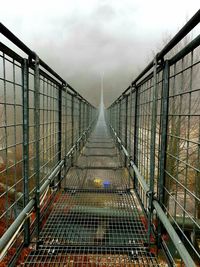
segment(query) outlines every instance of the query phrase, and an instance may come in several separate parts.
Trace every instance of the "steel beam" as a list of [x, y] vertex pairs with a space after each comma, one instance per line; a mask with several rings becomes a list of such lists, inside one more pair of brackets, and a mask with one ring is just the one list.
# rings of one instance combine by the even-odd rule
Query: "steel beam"
[[35, 61], [34, 81], [34, 122], [35, 126], [34, 130], [35, 142], [35, 178], [36, 190], [35, 194], [36, 202], [36, 239], [39, 240], [40, 228], [40, 83], [39, 64], [39, 57], [36, 56]]
[[[28, 60], [24, 58], [22, 69], [22, 80], [23, 88], [22, 86], [23, 93], [22, 91], [23, 99], [23, 182], [24, 206], [25, 208], [29, 201], [29, 87], [28, 83], [29, 77]], [[30, 220], [31, 219], [27, 218], [24, 224], [24, 242], [25, 246], [28, 246], [30, 242]]]
[[151, 117], [151, 126], [150, 155], [150, 174], [149, 181], [150, 179], [149, 186], [149, 194], [148, 213], [148, 241], [150, 245], [150, 238], [152, 225], [151, 220], [152, 222], [152, 204], [154, 192], [155, 169], [155, 158], [156, 138], [156, 131], [157, 111], [157, 100], [158, 96], [157, 83], [157, 59], [155, 56], [154, 63], [154, 67], [153, 86], [153, 93]]
[[[163, 86], [162, 90], [161, 107], [161, 124], [160, 129], [161, 135], [160, 144], [159, 161], [158, 190], [158, 194], [159, 204], [164, 203], [164, 181], [165, 177], [166, 157], [167, 142], [168, 120], [168, 115], [169, 97], [168, 99], [169, 93], [169, 61], [165, 61], [164, 65], [163, 76]], [[161, 225], [159, 222], [158, 229], [158, 245], [160, 245], [161, 235]]]

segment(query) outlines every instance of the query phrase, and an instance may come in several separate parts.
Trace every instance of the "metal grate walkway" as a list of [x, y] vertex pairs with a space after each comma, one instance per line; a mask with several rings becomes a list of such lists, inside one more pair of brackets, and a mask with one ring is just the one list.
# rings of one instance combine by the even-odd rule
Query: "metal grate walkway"
[[143, 215], [132, 189], [132, 184], [127, 170], [123, 165], [119, 152], [111, 138], [104, 120], [99, 120], [85, 147], [81, 151], [80, 155], [69, 171], [62, 184], [62, 192], [57, 202], [56, 202], [40, 234], [40, 245], [38, 249], [30, 253], [23, 266], [132, 266], [159, 266], [154, 254], [150, 252], [147, 242], [147, 235], [145, 227], [142, 222], [141, 216]]

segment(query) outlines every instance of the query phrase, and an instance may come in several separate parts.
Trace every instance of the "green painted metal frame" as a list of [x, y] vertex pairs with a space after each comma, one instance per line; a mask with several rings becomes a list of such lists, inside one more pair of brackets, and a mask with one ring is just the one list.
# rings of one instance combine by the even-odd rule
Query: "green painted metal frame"
[[[187, 266], [195, 266], [193, 260], [197, 263], [200, 259], [200, 252], [195, 244], [188, 236], [188, 232], [200, 236], [200, 225], [196, 214], [196, 210], [200, 205], [200, 199], [198, 195], [198, 180], [200, 171], [198, 162], [199, 156], [195, 157], [195, 161], [192, 165], [190, 159], [191, 143], [196, 149], [196, 154], [200, 155], [199, 149], [200, 145], [198, 140], [192, 140], [192, 136], [190, 132], [190, 128], [196, 120], [196, 127], [197, 135], [200, 130], [199, 124], [200, 118], [199, 108], [194, 109], [195, 101], [199, 102], [199, 83], [192, 87], [194, 78], [194, 71], [199, 75], [200, 69], [200, 60], [199, 56], [200, 40], [200, 34], [187, 44], [180, 45], [171, 56], [171, 51], [200, 22], [200, 9], [161, 51], [156, 56], [123, 93], [111, 105], [107, 110], [107, 120], [114, 137], [118, 142], [122, 152], [127, 158], [134, 171], [133, 176], [134, 188], [142, 206], [147, 215], [149, 243], [152, 235], [156, 238], [158, 247], [163, 247], [172, 265], [173, 265], [173, 253], [177, 250]], [[116, 114], [116, 108], [121, 115], [122, 109], [121, 104], [124, 98], [129, 96], [135, 107], [130, 116], [134, 122], [133, 126], [128, 123], [128, 132], [134, 132], [134, 136], [129, 144], [131, 147], [126, 148], [124, 145], [124, 138], [119, 128], [121, 116]], [[182, 160], [181, 149], [177, 149], [175, 153], [170, 154], [169, 147], [170, 138], [176, 138], [185, 142], [186, 159]], [[170, 120], [172, 120], [173, 116], [177, 116], [177, 126], [179, 131], [175, 137], [170, 131]], [[194, 190], [190, 189], [188, 179], [190, 170], [196, 173], [196, 185]], [[184, 87], [184, 81], [188, 80], [188, 87], [185, 92], [177, 91], [172, 91], [173, 83], [179, 83], [180, 88]], [[170, 175], [168, 164], [169, 157], [173, 158], [177, 165], [175, 173]], [[175, 183], [176, 191], [174, 196], [168, 191], [167, 184], [167, 180], [171, 179]], [[179, 179], [178, 169], [181, 164], [185, 166], [185, 177], [183, 183]], [[170, 107], [179, 96], [179, 108], [176, 114], [172, 114]], [[196, 207], [192, 213], [187, 207], [187, 201], [193, 198], [193, 203]], [[166, 203], [166, 198], [171, 200], [175, 207], [174, 215], [173, 215], [169, 204]], [[187, 137], [180, 136], [180, 127], [185, 127], [187, 133]], [[180, 209], [183, 215], [181, 220], [176, 214], [176, 209]], [[178, 194], [178, 188], [183, 191], [183, 204]], [[183, 111], [185, 102], [189, 110], [187, 115]], [[169, 239], [174, 245], [166, 241], [164, 237], [167, 232]], [[184, 252], [185, 246], [189, 249], [190, 253]], [[184, 248], [180, 248], [177, 239]], [[182, 124], [185, 119], [186, 124]], [[189, 224], [190, 230], [187, 229]], [[129, 153], [133, 150], [133, 154]], [[156, 218], [157, 223], [154, 222]]]
[[[23, 170], [24, 182], [24, 206], [25, 208], [29, 201], [29, 183], [28, 179], [29, 175], [29, 117], [28, 112], [29, 106], [28, 77], [28, 60], [24, 59], [22, 71], [23, 77], [22, 75], [23, 83], [23, 148], [24, 166]], [[24, 244], [27, 245], [30, 243], [30, 220], [28, 217], [24, 224]]]
[[[45, 208], [55, 194], [55, 190], [58, 190], [63, 177], [73, 162], [73, 157], [79, 153], [79, 149], [84, 145], [90, 132], [95, 125], [98, 114], [98, 110], [93, 106], [77, 92], [43, 61], [2, 24], [0, 24], [0, 33], [4, 35], [7, 39], [17, 46], [19, 52], [17, 53], [4, 44], [0, 43], [0, 66], [3, 70], [0, 75], [0, 80], [4, 85], [4, 96], [1, 102], [1, 107], [3, 105], [5, 126], [0, 128], [5, 132], [5, 159], [7, 163], [6, 167], [1, 172], [5, 177], [4, 191], [0, 193], [0, 199], [5, 202], [5, 208], [0, 215], [0, 219], [5, 221], [13, 210], [18, 213], [11, 223], [6, 224], [5, 230], [0, 240], [0, 257], [2, 260], [13, 243], [16, 250], [16, 254], [13, 259], [9, 259], [13, 267], [18, 255], [23, 247], [29, 245], [32, 233], [36, 238], [36, 242], [40, 242], [40, 233], [42, 220], [47, 209]], [[15, 155], [13, 169], [15, 174], [18, 170], [18, 165], [22, 166], [23, 171], [20, 177], [20, 183], [22, 183], [22, 188], [18, 189], [19, 182], [15, 179], [8, 183], [9, 173], [8, 161], [10, 161], [9, 154], [8, 134], [13, 126], [15, 133], [15, 142], [13, 146], [15, 150], [18, 144], [16, 140], [16, 133], [24, 138], [20, 144], [22, 147], [22, 157], [19, 163]], [[13, 104], [9, 103], [7, 99], [8, 93], [8, 83], [14, 88], [14, 97]], [[9, 125], [7, 111], [7, 106], [13, 107], [14, 124]], [[7, 73], [11, 72], [10, 65], [12, 69], [12, 74], [11, 78], [7, 78]], [[14, 196], [14, 201], [10, 204], [9, 195]], [[23, 134], [17, 133], [19, 126], [22, 130]], [[31, 219], [31, 213], [35, 213], [35, 219]], [[18, 99], [20, 95], [20, 104], [16, 104]], [[19, 117], [22, 117], [22, 122], [19, 122]], [[62, 136], [63, 130], [67, 136]], [[16, 86], [18, 90], [18, 96], [16, 93]], [[20, 244], [15, 241], [22, 240]], [[16, 111], [19, 106], [20, 112]]]

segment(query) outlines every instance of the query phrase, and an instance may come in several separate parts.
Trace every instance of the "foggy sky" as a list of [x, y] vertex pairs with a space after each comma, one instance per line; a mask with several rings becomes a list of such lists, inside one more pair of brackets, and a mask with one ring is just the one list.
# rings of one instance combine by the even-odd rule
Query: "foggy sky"
[[98, 105], [100, 98], [100, 88], [101, 74], [104, 73], [104, 101], [106, 106], [110, 104], [123, 90], [125, 90], [134, 78], [145, 66], [152, 58], [152, 54], [160, 48], [163, 39], [168, 35], [173, 36], [198, 9], [199, 7], [199, 0], [186, 1], [176, 0], [161, 1], [157, 0], [152, 1], [136, 0], [83, 0], [31, 1], [16, 1], [2, 1], [0, 12], [1, 22], [12, 31], [70, 84], [94, 105]]

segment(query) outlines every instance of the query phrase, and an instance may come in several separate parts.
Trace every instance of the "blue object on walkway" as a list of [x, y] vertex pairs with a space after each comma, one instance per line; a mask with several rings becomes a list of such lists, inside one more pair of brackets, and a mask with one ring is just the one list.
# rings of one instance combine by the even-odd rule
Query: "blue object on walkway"
[[111, 183], [109, 181], [105, 181], [104, 183], [103, 181], [104, 188], [110, 188]]

